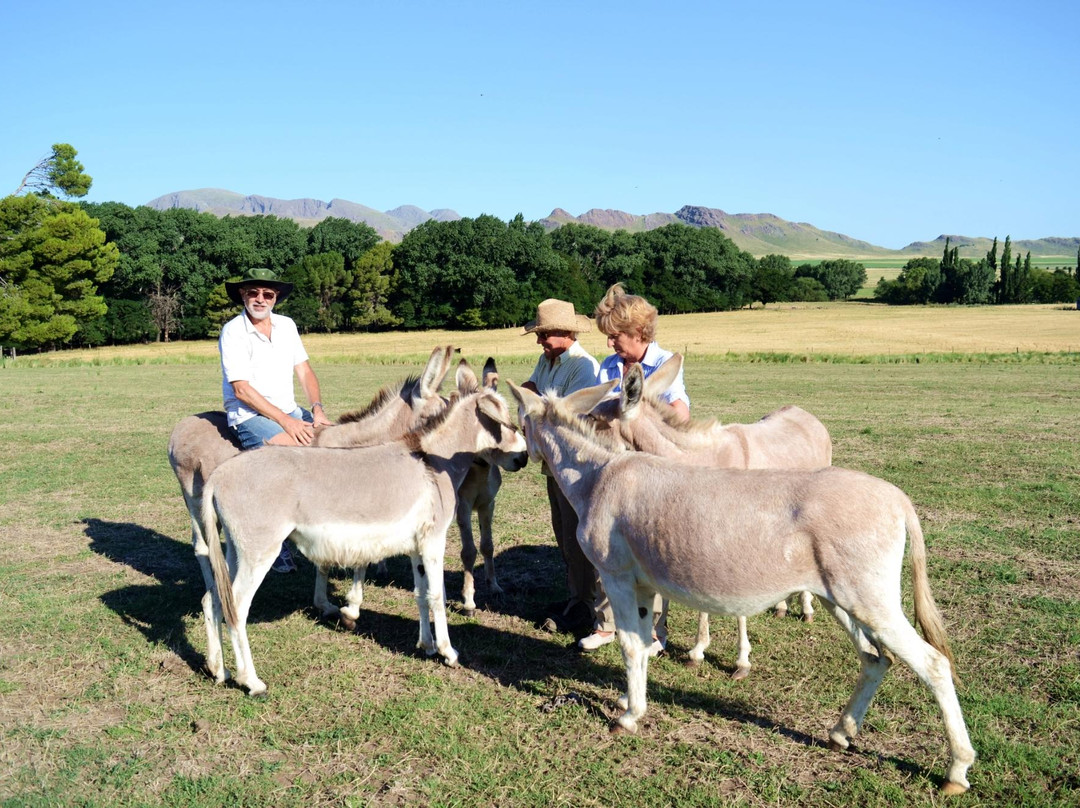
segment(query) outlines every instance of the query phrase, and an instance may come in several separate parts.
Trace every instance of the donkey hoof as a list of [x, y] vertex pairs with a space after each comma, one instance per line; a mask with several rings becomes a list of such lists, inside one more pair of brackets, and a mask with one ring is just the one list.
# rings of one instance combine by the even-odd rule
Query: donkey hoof
[[946, 781], [941, 789], [941, 793], [945, 796], [956, 796], [966, 793], [970, 788], [966, 785], [950, 781]]
[[739, 665], [733, 673], [731, 677], [733, 681], [739, 681], [748, 677], [750, 673], [750, 665]]
[[475, 617], [476, 611], [476, 607], [464, 607], [462, 610], [462, 614], [466, 617], [470, 618]]
[[343, 628], [350, 632], [356, 631], [357, 626], [357, 622], [343, 613], [339, 616], [339, 620]]
[[630, 727], [625, 726], [618, 720], [611, 722], [609, 729], [609, 733], [612, 735], [631, 735], [635, 734], [637, 730], [636, 726]]
[[699, 659], [694, 657], [688, 657], [684, 662], [685, 667], [690, 668], [696, 668], [702, 665], [703, 659]]
[[804, 614], [802, 617], [802, 621], [809, 624], [814, 622], [814, 614]]
[[846, 752], [848, 749], [848, 745], [842, 744], [834, 739], [830, 738], [828, 743], [828, 747], [830, 751], [839, 752]]

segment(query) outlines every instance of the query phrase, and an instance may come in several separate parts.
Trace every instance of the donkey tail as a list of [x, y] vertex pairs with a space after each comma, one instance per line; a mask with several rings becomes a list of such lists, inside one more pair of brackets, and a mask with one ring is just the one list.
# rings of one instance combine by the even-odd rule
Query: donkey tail
[[214, 586], [221, 605], [223, 616], [230, 629], [235, 629], [238, 623], [236, 607], [232, 585], [226, 561], [222, 551], [218, 527], [218, 516], [215, 504], [214, 489], [214, 475], [210, 476], [203, 489], [201, 518], [204, 538], [208, 547], [209, 561], [213, 572]]
[[905, 504], [906, 514], [905, 518], [910, 547], [915, 620], [928, 643], [945, 656], [949, 660], [954, 680], [957, 680], [955, 661], [947, 637], [942, 616], [931, 593], [927, 569], [927, 559], [925, 541], [920, 521], [909, 499]]

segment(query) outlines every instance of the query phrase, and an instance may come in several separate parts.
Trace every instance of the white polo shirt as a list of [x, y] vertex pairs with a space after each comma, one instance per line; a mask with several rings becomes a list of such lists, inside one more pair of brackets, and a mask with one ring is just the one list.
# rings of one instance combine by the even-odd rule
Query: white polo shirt
[[[645, 354], [640, 363], [643, 373], [646, 378], [654, 372], [665, 362], [673, 356], [673, 352], [663, 349], [654, 341], [649, 344]], [[622, 359], [616, 354], [612, 354], [601, 363], [597, 382], [602, 383], [618, 378], [621, 382], [613, 390], [620, 390], [625, 368]], [[690, 403], [685, 387], [682, 368], [669, 388], [658, 396], [662, 400], [670, 404], [677, 400], [683, 401], [689, 409]]]
[[541, 355], [529, 379], [534, 384], [541, 396], [549, 390], [554, 390], [558, 396], [563, 397], [584, 388], [594, 386], [597, 382], [599, 363], [575, 340], [569, 347], [552, 361]]
[[235, 426], [259, 413], [247, 408], [235, 397], [231, 382], [248, 381], [266, 400], [288, 414], [296, 409], [293, 375], [295, 366], [309, 360], [294, 322], [288, 317], [271, 312], [272, 337], [268, 338], [258, 331], [243, 311], [223, 326], [219, 340], [223, 380], [222, 393], [229, 426]]

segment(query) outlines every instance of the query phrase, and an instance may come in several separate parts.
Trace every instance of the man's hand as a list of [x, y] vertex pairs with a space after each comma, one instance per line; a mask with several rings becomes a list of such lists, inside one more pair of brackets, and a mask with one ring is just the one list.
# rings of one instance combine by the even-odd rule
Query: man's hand
[[332, 425], [332, 423], [327, 417], [321, 404], [315, 404], [312, 409], [312, 413], [314, 421], [314, 427], [319, 428]]
[[302, 419], [294, 418], [288, 415], [280, 425], [288, 436], [296, 445], [305, 446], [309, 445], [314, 438], [314, 430], [313, 425], [308, 423]]

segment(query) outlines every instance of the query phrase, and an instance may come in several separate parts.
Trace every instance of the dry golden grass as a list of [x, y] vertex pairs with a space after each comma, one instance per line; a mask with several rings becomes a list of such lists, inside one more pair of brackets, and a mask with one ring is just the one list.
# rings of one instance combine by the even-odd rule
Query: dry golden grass
[[[980, 307], [896, 307], [854, 302], [819, 304], [777, 304], [751, 310], [661, 317], [657, 339], [664, 347], [692, 356], [717, 356], [725, 354], [778, 353], [866, 356], [898, 354], [959, 353], [1068, 352], [1080, 350], [1080, 312], [1061, 305], [986, 306]], [[314, 361], [384, 358], [391, 363], [427, 355], [432, 345], [452, 343], [469, 356], [494, 353], [497, 358], [537, 356], [535, 340], [517, 328], [479, 331], [434, 331], [363, 334], [305, 335], [305, 344]], [[103, 361], [216, 361], [217, 341], [204, 341], [124, 346], [61, 352], [33, 357], [34, 362]], [[598, 358], [609, 354], [603, 336], [594, 331], [581, 335], [581, 344]]]

